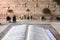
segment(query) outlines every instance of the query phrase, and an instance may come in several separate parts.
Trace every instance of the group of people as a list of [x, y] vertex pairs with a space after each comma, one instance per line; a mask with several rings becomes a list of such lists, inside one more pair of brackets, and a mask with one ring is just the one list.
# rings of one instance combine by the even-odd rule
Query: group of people
[[[11, 17], [9, 16], [6, 17], [7, 22], [11, 23]], [[13, 23], [17, 22], [16, 21], [16, 16], [14, 14], [12, 21], [13, 19]]]
[[25, 14], [24, 17], [26, 19], [33, 19], [33, 17], [31, 16], [27, 16], [27, 18]]

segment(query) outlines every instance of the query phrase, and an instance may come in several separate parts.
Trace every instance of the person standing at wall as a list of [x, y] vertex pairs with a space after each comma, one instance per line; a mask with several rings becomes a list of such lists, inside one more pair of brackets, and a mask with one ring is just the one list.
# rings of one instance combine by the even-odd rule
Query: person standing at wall
[[9, 16], [7, 16], [6, 19], [8, 23], [11, 23], [11, 17]]
[[13, 19], [13, 23], [17, 22], [16, 21], [16, 16], [14, 14]]
[[31, 19], [34, 19], [32, 17], [31, 15]]

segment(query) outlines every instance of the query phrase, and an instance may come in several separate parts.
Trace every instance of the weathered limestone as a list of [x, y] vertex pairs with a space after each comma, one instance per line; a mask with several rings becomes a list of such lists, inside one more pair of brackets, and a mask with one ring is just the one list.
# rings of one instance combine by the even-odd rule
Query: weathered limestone
[[[43, 10], [45, 8], [49, 8], [51, 10], [52, 14], [56, 15], [60, 15], [60, 10], [58, 5], [54, 2], [52, 1], [54, 0], [0, 0], [0, 15], [5, 15], [2, 17], [6, 18], [6, 15], [10, 15], [11, 16], [13, 14], [14, 15], [15, 14], [17, 17], [18, 19], [21, 15], [27, 15], [34, 14], [41, 15], [39, 16], [43, 15], [42, 9]], [[13, 13], [11, 14], [7, 12], [8, 8], [9, 6], [11, 10], [12, 8], [13, 12]], [[30, 9], [30, 11], [28, 12], [25, 10]], [[19, 16], [17, 16], [17, 15], [18, 15]]]

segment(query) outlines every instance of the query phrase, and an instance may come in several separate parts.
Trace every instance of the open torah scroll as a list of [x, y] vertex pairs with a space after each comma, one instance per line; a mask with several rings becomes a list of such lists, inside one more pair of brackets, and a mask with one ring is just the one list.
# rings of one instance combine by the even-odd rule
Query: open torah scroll
[[[12, 27], [7, 33], [1, 40], [52, 40], [49, 36], [45, 29], [37, 26], [30, 25], [26, 26], [28, 25], [18, 25], [16, 26], [12, 26]], [[55, 40], [57, 39], [52, 39]]]

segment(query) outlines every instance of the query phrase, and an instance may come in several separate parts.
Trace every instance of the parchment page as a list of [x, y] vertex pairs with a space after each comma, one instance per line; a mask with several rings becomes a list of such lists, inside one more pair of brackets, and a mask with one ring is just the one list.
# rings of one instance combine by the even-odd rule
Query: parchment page
[[50, 39], [43, 28], [37, 27], [39, 26], [34, 27], [33, 25], [29, 25], [27, 37], [27, 40], [50, 40]]
[[28, 26], [24, 25], [19, 25], [17, 26], [13, 26], [8, 32], [2, 39], [3, 40], [24, 40], [26, 28]]

